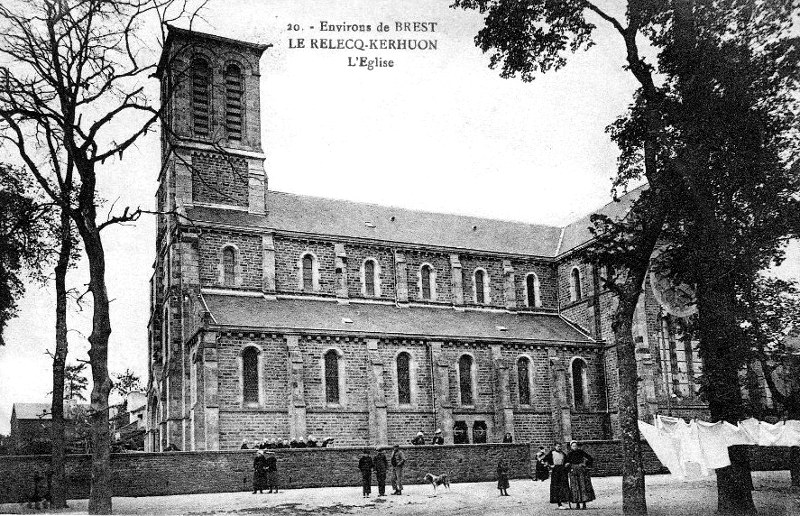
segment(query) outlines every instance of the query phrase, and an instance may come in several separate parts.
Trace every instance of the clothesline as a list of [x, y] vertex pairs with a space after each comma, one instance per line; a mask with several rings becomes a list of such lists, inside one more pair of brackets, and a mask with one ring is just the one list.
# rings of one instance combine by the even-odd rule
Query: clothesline
[[663, 465], [676, 475], [691, 478], [710, 475], [711, 470], [725, 467], [731, 464], [727, 447], [737, 445], [780, 446], [800, 446], [800, 421], [796, 420], [783, 421], [773, 424], [752, 418], [742, 421], [735, 425], [724, 421], [713, 423], [693, 419], [688, 423], [682, 419], [658, 415], [655, 419], [655, 426], [639, 420], [640, 432]]

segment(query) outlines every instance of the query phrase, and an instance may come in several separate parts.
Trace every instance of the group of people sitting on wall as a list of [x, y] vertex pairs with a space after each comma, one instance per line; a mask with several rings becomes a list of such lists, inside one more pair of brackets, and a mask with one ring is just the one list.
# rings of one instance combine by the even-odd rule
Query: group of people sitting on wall
[[[411, 444], [417, 446], [429, 444], [430, 445], [443, 445], [445, 444], [441, 429], [437, 429], [434, 434], [433, 438], [428, 442], [423, 431], [419, 431], [414, 438], [410, 440]], [[469, 444], [469, 439], [467, 432], [466, 424], [460, 427], [458, 421], [454, 426], [454, 444]], [[485, 423], [482, 427], [476, 424], [473, 428], [473, 439], [475, 444], [487, 443], [487, 433]], [[501, 443], [513, 443], [513, 434], [506, 432]]]
[[311, 434], [307, 438], [301, 437], [298, 439], [285, 439], [281, 440], [276, 438], [267, 438], [262, 442], [254, 442], [249, 445], [247, 440], [243, 439], [240, 449], [261, 449], [259, 450], [270, 449], [299, 448], [327, 447], [335, 440], [331, 436], [320, 441]]

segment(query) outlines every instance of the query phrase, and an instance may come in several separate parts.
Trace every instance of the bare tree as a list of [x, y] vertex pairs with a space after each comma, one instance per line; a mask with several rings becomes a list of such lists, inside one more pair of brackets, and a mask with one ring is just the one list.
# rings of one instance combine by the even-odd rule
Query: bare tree
[[156, 56], [150, 49], [164, 42], [163, 28], [154, 42], [144, 41], [141, 28], [147, 21], [162, 26], [187, 15], [187, 3], [173, 0], [36, 0], [23, 2], [14, 0], [0, 4], [0, 54], [7, 62], [0, 69], [0, 142], [15, 151], [47, 196], [67, 214], [80, 238], [89, 263], [89, 291], [92, 301], [92, 326], [89, 355], [93, 383], [90, 414], [92, 431], [92, 481], [89, 505], [90, 513], [111, 513], [110, 448], [108, 398], [113, 384], [108, 372], [108, 345], [111, 328], [109, 301], [106, 285], [106, 258], [102, 233], [108, 226], [137, 220], [144, 211], [127, 207], [115, 213], [112, 206], [105, 218], [98, 213], [103, 203], [97, 192], [99, 179], [114, 172], [114, 165], [137, 140], [153, 128], [160, 115], [160, 110], [147, 93], [146, 86], [156, 67]]

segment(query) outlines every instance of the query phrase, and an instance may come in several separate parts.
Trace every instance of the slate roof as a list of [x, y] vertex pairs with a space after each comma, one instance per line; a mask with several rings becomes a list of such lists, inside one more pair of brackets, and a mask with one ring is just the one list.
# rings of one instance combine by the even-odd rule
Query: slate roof
[[[204, 207], [194, 207], [187, 210], [187, 216], [196, 221], [269, 229], [302, 234], [360, 238], [396, 243], [544, 257], [554, 257], [591, 240], [589, 215], [563, 228], [558, 227], [461, 215], [437, 213], [342, 200], [268, 191], [266, 198], [268, 215], [257, 215], [238, 210]], [[624, 216], [631, 203], [638, 195], [638, 189], [625, 196], [620, 202], [613, 202], [593, 212], [602, 212], [612, 216]]]
[[392, 304], [380, 304], [351, 302], [345, 305], [332, 300], [294, 299], [276, 299], [205, 293], [203, 297], [216, 325], [246, 329], [250, 328], [303, 331], [328, 334], [340, 332], [349, 334], [358, 333], [389, 335], [440, 337], [444, 339], [493, 340], [523, 340], [586, 343], [595, 342], [558, 315], [517, 312], [468, 310], [458, 311], [451, 308], [413, 307], [398, 307]]
[[637, 200], [642, 191], [646, 190], [646, 185], [637, 188], [629, 192], [617, 201], [613, 201], [598, 209], [596, 209], [572, 223], [563, 228], [563, 235], [558, 249], [555, 255], [560, 255], [581, 245], [590, 241], [594, 237], [589, 229], [592, 225], [590, 218], [594, 214], [602, 214], [614, 219], [621, 219], [625, 217], [635, 200]]
[[[13, 403], [12, 412], [16, 415], [17, 420], [49, 420], [52, 418], [51, 411], [51, 403]], [[66, 419], [71, 419], [71, 413], [67, 408], [69, 403], [65, 402], [64, 407], [64, 415]], [[77, 404], [77, 407], [83, 410], [89, 410], [89, 404]]]

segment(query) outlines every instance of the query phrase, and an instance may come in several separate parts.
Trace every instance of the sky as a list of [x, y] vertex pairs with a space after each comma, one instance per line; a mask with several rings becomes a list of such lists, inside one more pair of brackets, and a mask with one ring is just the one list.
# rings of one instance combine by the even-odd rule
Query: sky
[[[502, 79], [473, 42], [482, 20], [478, 13], [449, 9], [450, 0], [264, 0], [210, 0], [202, 18], [193, 23], [196, 30], [271, 45], [261, 60], [262, 138], [269, 189], [419, 209], [562, 226], [608, 202], [618, 152], [604, 128], [626, 109], [636, 84], [623, 68], [624, 54], [618, 35], [596, 19], [595, 47], [571, 57], [566, 67], [525, 84], [520, 79]], [[155, 221], [147, 215], [135, 223], [108, 229], [104, 235], [109, 265], [107, 278], [111, 305], [110, 369], [115, 373], [130, 368], [146, 379], [149, 285], [155, 253]], [[8, 433], [12, 402], [44, 402], [50, 389], [50, 360], [44, 351], [54, 346], [54, 289], [48, 285], [31, 285], [19, 305], [20, 315], [6, 329], [6, 346], [0, 349], [0, 433]], [[159, 135], [150, 134], [103, 172], [98, 188], [109, 205], [153, 208], [159, 164]], [[353, 51], [289, 47], [289, 38], [405, 38], [437, 40], [436, 51]], [[70, 311], [70, 358], [86, 360], [92, 310]], [[436, 22], [435, 33], [375, 33], [377, 23]], [[320, 32], [322, 21], [332, 24], [370, 24], [370, 33]], [[391, 59], [395, 66], [372, 69], [348, 66], [348, 58]], [[795, 244], [780, 275], [800, 277], [800, 251]], [[70, 284], [79, 290], [88, 280], [84, 263], [71, 275]], [[144, 39], [153, 40], [159, 28], [154, 23], [141, 28]]]

